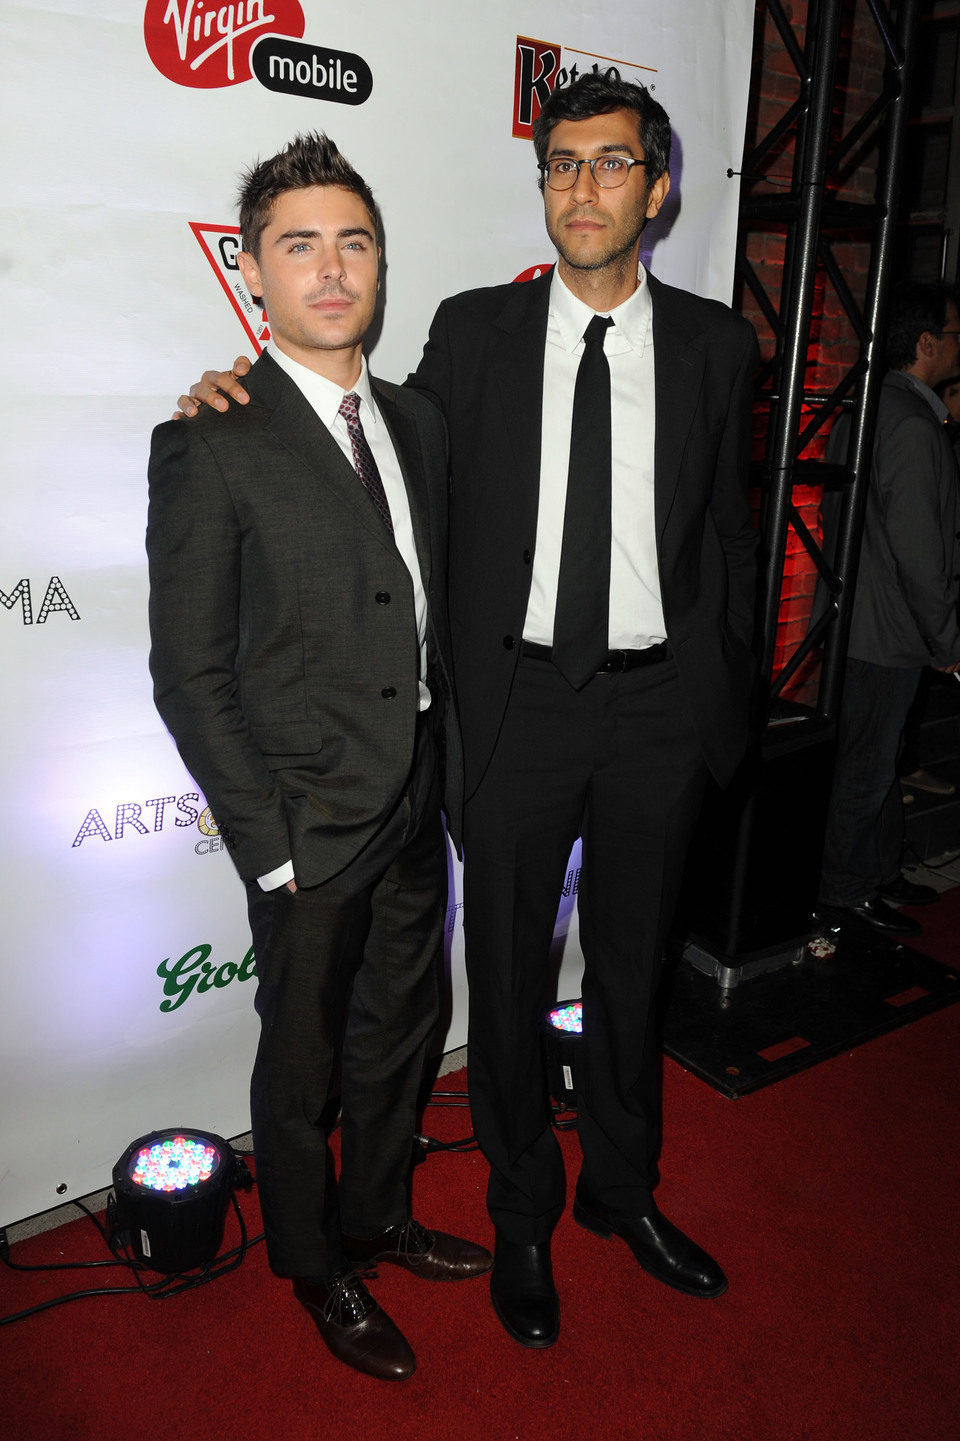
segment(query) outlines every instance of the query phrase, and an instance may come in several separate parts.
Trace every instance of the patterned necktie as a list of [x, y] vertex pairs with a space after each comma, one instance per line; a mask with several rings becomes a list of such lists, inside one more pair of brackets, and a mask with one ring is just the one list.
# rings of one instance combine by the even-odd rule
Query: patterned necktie
[[354, 392], [346, 393], [338, 411], [346, 422], [350, 437], [355, 469], [364, 487], [374, 504], [389, 533], [393, 535], [393, 525], [388, 502], [379, 471], [366, 439], [358, 414], [359, 396]]
[[570, 452], [553, 646], [553, 662], [574, 688], [580, 690], [603, 662], [608, 650], [611, 531], [611, 422], [609, 366], [604, 351], [604, 335], [613, 320], [597, 315], [590, 320], [584, 335], [584, 347], [576, 378], [572, 416]]

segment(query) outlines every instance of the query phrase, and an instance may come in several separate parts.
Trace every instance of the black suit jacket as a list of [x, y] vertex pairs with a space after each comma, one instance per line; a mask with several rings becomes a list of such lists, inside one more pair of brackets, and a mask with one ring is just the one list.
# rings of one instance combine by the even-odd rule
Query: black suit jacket
[[[152, 440], [147, 546], [150, 565], [151, 666], [158, 709], [210, 805], [242, 877], [263, 876], [292, 857], [299, 884], [317, 885], [347, 865], [376, 831], [401, 794], [412, 760], [416, 726], [419, 664], [412, 581], [399, 553], [348, 461], [294, 382], [265, 354], [250, 371], [248, 406], [158, 426]], [[448, 820], [456, 836], [462, 787], [459, 742], [450, 696], [450, 643], [446, 615], [446, 442], [443, 421], [422, 397], [374, 380], [377, 402], [394, 442], [406, 485], [428, 606], [430, 681], [446, 762]]]
[[[721, 784], [729, 780], [746, 744], [754, 665], [750, 648], [754, 619], [756, 534], [746, 501], [752, 386], [758, 346], [751, 326], [723, 305], [659, 283], [651, 276], [656, 387], [655, 501], [660, 580], [668, 636], [707, 763]], [[551, 273], [533, 281], [468, 292], [440, 304], [419, 368], [409, 383], [434, 397], [446, 417], [451, 450], [450, 613], [469, 798], [492, 754], [506, 706], [520, 647], [531, 578], [538, 504], [544, 352]]]

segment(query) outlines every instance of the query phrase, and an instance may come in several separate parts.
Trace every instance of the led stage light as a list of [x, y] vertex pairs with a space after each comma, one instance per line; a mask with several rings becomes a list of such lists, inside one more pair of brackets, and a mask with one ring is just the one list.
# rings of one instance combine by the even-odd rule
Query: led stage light
[[147, 1134], [131, 1143], [113, 1168], [114, 1204], [111, 1217], [115, 1237], [121, 1236], [138, 1260], [161, 1272], [180, 1273], [209, 1264], [216, 1256], [222, 1242], [226, 1210], [231, 1191], [239, 1180], [238, 1159], [229, 1144], [218, 1136], [184, 1127]]

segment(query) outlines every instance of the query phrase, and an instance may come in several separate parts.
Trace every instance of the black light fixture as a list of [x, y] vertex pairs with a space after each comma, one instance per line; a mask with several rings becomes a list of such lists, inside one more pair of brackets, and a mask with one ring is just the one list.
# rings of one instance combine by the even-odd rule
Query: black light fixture
[[577, 1070], [582, 1048], [582, 1001], [577, 999], [562, 1002], [547, 1012], [544, 1022], [544, 1047], [549, 1091], [555, 1101], [574, 1111], [577, 1106]]
[[113, 1168], [114, 1204], [109, 1215], [114, 1240], [126, 1246], [140, 1262], [159, 1272], [181, 1273], [210, 1264], [217, 1255], [223, 1238], [226, 1209], [233, 1188], [242, 1182], [246, 1168], [227, 1142], [213, 1134], [185, 1128], [176, 1128], [143, 1135], [129, 1145]]

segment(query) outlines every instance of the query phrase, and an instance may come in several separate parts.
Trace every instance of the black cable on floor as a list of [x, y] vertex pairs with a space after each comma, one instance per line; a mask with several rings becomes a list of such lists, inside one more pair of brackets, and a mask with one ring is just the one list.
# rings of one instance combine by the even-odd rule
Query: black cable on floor
[[232, 1189], [229, 1198], [238, 1222], [240, 1233], [240, 1244], [216, 1257], [196, 1273], [178, 1273], [164, 1276], [156, 1282], [144, 1283], [142, 1273], [151, 1269], [127, 1252], [125, 1241], [118, 1235], [111, 1237], [93, 1212], [78, 1200], [72, 1202], [96, 1227], [113, 1259], [83, 1262], [68, 1262], [40, 1265], [25, 1265], [11, 1260], [6, 1230], [0, 1231], [0, 1261], [10, 1269], [20, 1271], [49, 1271], [94, 1268], [106, 1266], [124, 1268], [133, 1276], [135, 1285], [93, 1288], [54, 1297], [18, 1312], [0, 1318], [0, 1327], [70, 1302], [99, 1296], [142, 1294], [154, 1300], [180, 1294], [216, 1279], [241, 1265], [249, 1248], [264, 1240], [264, 1233], [250, 1239], [235, 1193]]

